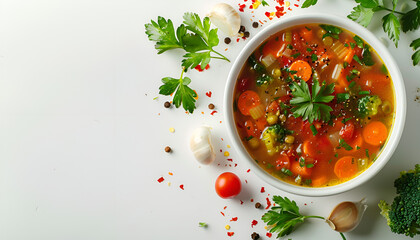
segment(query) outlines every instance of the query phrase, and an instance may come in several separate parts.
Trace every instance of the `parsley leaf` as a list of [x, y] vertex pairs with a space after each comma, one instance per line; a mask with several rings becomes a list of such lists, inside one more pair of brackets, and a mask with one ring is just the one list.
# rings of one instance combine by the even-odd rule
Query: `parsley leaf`
[[416, 2], [417, 8], [413, 9], [406, 13], [401, 17], [401, 21], [402, 27], [403, 32], [412, 31], [418, 29], [420, 26], [420, 1], [418, 1]]
[[159, 94], [166, 95], [170, 95], [175, 92], [173, 99], [173, 104], [178, 108], [182, 105], [185, 110], [193, 114], [194, 109], [196, 108], [195, 104], [197, 95], [196, 92], [187, 86], [190, 84], [191, 80], [190, 78], [186, 77], [183, 78], [184, 69], [179, 79], [168, 77], [163, 78], [162, 81], [164, 84], [159, 87]]
[[301, 6], [301, 8], [307, 8], [311, 6], [316, 4], [318, 0], [305, 0], [305, 1]]
[[[162, 79], [163, 85], [159, 87], [161, 95], [170, 95], [174, 94], [173, 100], [174, 104], [177, 108], [182, 105], [184, 109], [192, 113], [195, 108], [195, 97], [198, 95], [187, 85], [192, 81], [187, 77], [183, 78], [183, 73], [190, 68], [194, 68], [200, 64], [203, 70], [209, 63], [212, 58], [229, 61], [227, 58], [213, 49], [219, 44], [219, 39], [217, 33], [217, 29], [210, 29], [210, 19], [206, 16], [202, 21], [197, 13], [185, 13], [183, 17], [184, 21], [175, 31], [172, 21], [159, 16], [157, 22], [151, 20], [151, 23], [145, 24], [146, 33], [149, 40], [155, 42], [155, 48], [159, 54], [172, 49], [182, 49], [187, 53], [183, 55], [182, 65], [183, 69], [180, 79], [176, 79], [168, 77]], [[211, 56], [212, 53], [218, 56]]]
[[199, 227], [201, 227], [205, 228], [209, 225], [207, 223], [203, 222], [199, 222]]
[[363, 48], [364, 46], [364, 41], [358, 36], [356, 35], [352, 38], [354, 39], [356, 43], [359, 48]]
[[372, 9], [370, 8], [366, 8], [361, 5], [359, 5], [355, 7], [354, 6], [353, 10], [347, 17], [352, 20], [356, 22], [365, 27], [367, 27], [371, 21], [372, 18], [374, 13]]
[[269, 4], [264, 0], [262, 0], [261, 3], [263, 6], [269, 6]]
[[417, 65], [420, 61], [420, 49], [417, 48], [420, 48], [420, 38], [419, 38], [415, 40], [410, 44], [410, 48], [411, 46], [414, 50], [418, 50], [412, 55], [413, 65]]
[[[375, 64], [374, 60], [373, 59], [370, 51], [370, 47], [366, 44], [364, 47], [363, 54], [362, 53], [363, 57], [363, 60], [362, 58], [363, 63], [367, 66], [371, 66]], [[356, 58], [356, 55], [355, 56]]]
[[182, 42], [182, 38], [184, 37], [186, 33], [184, 24], [177, 28], [177, 36], [175, 33], [174, 27], [172, 22], [170, 19], [166, 20], [165, 18], [159, 16], [157, 22], [152, 20], [151, 23], [145, 24], [146, 32], [150, 41], [156, 41], [155, 48], [158, 52], [158, 55], [168, 50], [179, 48], [183, 48]]
[[339, 146], [336, 148], [340, 149], [338, 148], [343, 148], [348, 151], [352, 150], [354, 148], [352, 147], [343, 139], [339, 139]]
[[379, 3], [378, 4], [378, 0], [356, 0], [357, 3], [360, 3], [360, 5], [366, 8], [374, 8], [378, 7]]
[[292, 91], [293, 98], [290, 100], [290, 104], [294, 106], [291, 110], [293, 113], [294, 117], [301, 117], [305, 120], [308, 120], [311, 124], [315, 120], [321, 120], [325, 122], [328, 122], [330, 118], [330, 113], [333, 109], [329, 106], [323, 103], [331, 102], [335, 97], [332, 95], [328, 95], [334, 93], [334, 83], [326, 85], [324, 81], [320, 87], [318, 80], [314, 79], [312, 87], [312, 96], [308, 85], [305, 81], [301, 80], [299, 85], [297, 82], [292, 82], [290, 87]]
[[391, 39], [394, 43], [396, 47], [398, 47], [399, 35], [400, 35], [401, 25], [398, 19], [393, 13], [389, 13], [382, 18], [383, 24], [383, 29], [388, 35], [389, 39]]
[[[290, 200], [286, 197], [277, 196], [273, 196], [273, 200], [275, 204], [270, 210], [263, 215], [261, 219], [268, 225], [273, 227], [268, 230], [272, 233], [277, 233], [277, 238], [285, 236], [293, 232], [299, 224], [303, 223], [306, 219], [311, 218], [316, 218], [325, 220], [325, 218], [320, 216], [308, 216], [300, 214], [299, 209], [295, 201]], [[310, 178], [304, 182], [309, 185], [311, 184]]]
[[321, 24], [320, 27], [326, 31], [328, 33], [326, 33], [322, 36], [322, 40], [323, 39], [328, 36], [330, 36], [336, 39], [340, 38], [339, 37], [338, 35], [342, 32], [342, 29], [339, 28], [334, 26], [330, 25]]

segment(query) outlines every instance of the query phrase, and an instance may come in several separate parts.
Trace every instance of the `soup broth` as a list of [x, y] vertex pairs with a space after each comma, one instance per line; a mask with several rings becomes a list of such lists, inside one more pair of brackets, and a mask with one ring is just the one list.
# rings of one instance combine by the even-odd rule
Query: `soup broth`
[[386, 142], [392, 127], [394, 116], [394, 95], [393, 84], [386, 67], [373, 49], [363, 39], [348, 31], [331, 25], [313, 24], [306, 24], [283, 30], [272, 36], [260, 45], [248, 58], [237, 80], [234, 95], [234, 116], [238, 132], [249, 154], [265, 171], [278, 178], [292, 184], [310, 187], [322, 187], [334, 185], [350, 180], [368, 168], [375, 160]]

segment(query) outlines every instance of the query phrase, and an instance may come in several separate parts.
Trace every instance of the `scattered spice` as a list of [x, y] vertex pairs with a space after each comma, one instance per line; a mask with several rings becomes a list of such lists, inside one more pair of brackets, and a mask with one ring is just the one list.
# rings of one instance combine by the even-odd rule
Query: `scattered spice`
[[199, 65], [198, 65], [193, 69], [195, 69], [200, 72], [203, 72], [204, 70], [208, 70], [210, 67], [208, 63], [204, 69], [201, 69], [203, 68]]
[[164, 104], [165, 109], [166, 108], [170, 108], [171, 107], [171, 103], [168, 101], [167, 100]]
[[244, 31], [244, 37], [247, 38], [251, 35], [250, 34], [247, 30], [245, 33]]
[[165, 152], [169, 153], [173, 150], [170, 148], [172, 147], [166, 146], [164, 150], [165, 150]]
[[241, 33], [244, 33], [245, 31], [245, 26], [241, 25], [239, 31], [237, 32]]
[[237, 221], [238, 219], [238, 217], [234, 217], [229, 221]]
[[225, 45], [226, 44], [230, 44], [231, 43], [231, 39], [228, 37], [227, 36], [224, 40]]
[[250, 171], [250, 169], [249, 169], [245, 172], [249, 173]]
[[227, 151], [225, 151], [224, 154], [225, 157], [227, 157], [231, 154]]
[[253, 220], [251, 224], [251, 226], [252, 228], [258, 224], [258, 221], [254, 220]]
[[251, 239], [256, 240], [258, 240], [260, 237], [258, 233], [254, 232], [251, 234]]
[[206, 96], [210, 98], [212, 96], [212, 92], [210, 91], [208, 92], [206, 92]]
[[261, 191], [259, 192], [264, 193], [265, 192], [265, 188], [263, 187], [261, 187]]
[[201, 227], [205, 228], [209, 225], [207, 223], [203, 222], [199, 222], [199, 227]]
[[271, 206], [271, 202], [269, 198], [267, 197], [266, 199], [267, 203], [267, 207], [264, 209], [269, 209]]
[[219, 212], [224, 216], [226, 215], [222, 212]]
[[258, 28], [259, 27], [259, 23], [257, 22], [253, 22], [252, 27], [254, 28]]
[[164, 181], [164, 178], [162, 177], [160, 177], [157, 181], [160, 183]]
[[182, 183], [179, 187], [183, 190], [184, 190], [184, 185]]
[[217, 114], [217, 111], [215, 110], [211, 112], [212, 117], [216, 112]]
[[262, 207], [262, 204], [258, 202], [255, 203], [255, 208], [259, 209], [260, 208]]
[[215, 108], [215, 105], [211, 103], [208, 105], [208, 107], [211, 111], [212, 110]]
[[234, 232], [227, 232], [227, 235], [230, 237], [234, 235]]
[[226, 225], [225, 228], [226, 230], [230, 230], [230, 225]]
[[272, 233], [268, 232], [266, 234], [267, 237], [271, 238], [272, 237]]

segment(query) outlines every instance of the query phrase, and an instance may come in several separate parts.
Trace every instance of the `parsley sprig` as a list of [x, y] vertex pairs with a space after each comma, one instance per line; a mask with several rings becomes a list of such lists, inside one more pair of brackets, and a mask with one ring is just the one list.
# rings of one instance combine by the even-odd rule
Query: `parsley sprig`
[[[325, 220], [325, 218], [321, 216], [308, 216], [300, 214], [299, 209], [295, 201], [292, 201], [286, 197], [277, 196], [273, 196], [273, 200], [276, 204], [266, 213], [262, 216], [262, 220], [269, 226], [273, 226], [268, 231], [272, 233], [277, 233], [277, 238], [279, 238], [287, 235], [294, 231], [297, 225], [303, 223], [306, 219], [311, 218], [316, 218]], [[341, 233], [339, 234], [345, 239], [344, 235]]]
[[183, 78], [183, 73], [190, 68], [192, 69], [199, 65], [203, 71], [212, 58], [229, 61], [226, 57], [213, 49], [219, 44], [219, 39], [217, 33], [217, 29], [210, 29], [210, 20], [207, 16], [201, 20], [198, 14], [186, 12], [183, 17], [183, 23], [175, 30], [173, 23], [170, 19], [167, 20], [159, 15], [157, 22], [151, 20], [151, 23], [145, 24], [146, 33], [150, 41], [155, 42], [155, 49], [161, 54], [169, 50], [176, 49], [182, 49], [187, 53], [183, 55], [182, 66], [183, 70], [180, 79], [176, 79], [168, 77], [162, 79], [164, 85], [160, 86], [160, 94], [167, 95], [174, 94], [173, 102], [177, 108], [182, 104], [183, 108], [191, 113], [195, 110], [195, 100], [196, 94], [188, 85], [191, 81], [188, 77]]
[[293, 113], [294, 117], [301, 117], [305, 120], [308, 120], [311, 124], [315, 120], [320, 120], [325, 122], [329, 121], [331, 117], [330, 113], [333, 109], [329, 106], [325, 104], [330, 102], [334, 99], [334, 95], [329, 95], [334, 92], [334, 88], [335, 84], [333, 83], [326, 85], [325, 81], [320, 85], [317, 79], [314, 79], [312, 86], [312, 95], [308, 85], [305, 81], [301, 80], [300, 83], [294, 82], [291, 83], [290, 87], [292, 91], [293, 98], [290, 100], [290, 104], [294, 106], [291, 110]]
[[[398, 6], [398, 0], [390, 0], [386, 1], [382, 0], [354, 0], [358, 4], [347, 17], [360, 24], [366, 28], [371, 22], [375, 13], [381, 11], [385, 11], [390, 12], [382, 18], [382, 27], [384, 31], [388, 35], [389, 39], [393, 41], [396, 47], [398, 47], [401, 31], [405, 33], [419, 29], [420, 25], [420, 0], [411, 0], [416, 3], [414, 8], [406, 12], [396, 11], [396, 6]], [[419, 38], [412, 41], [410, 45], [415, 52], [412, 56], [413, 65], [418, 65], [420, 62], [420, 38]], [[316, 4], [317, 0], [307, 0], [302, 5], [302, 9]], [[387, 5], [392, 5], [392, 7], [387, 7]]]

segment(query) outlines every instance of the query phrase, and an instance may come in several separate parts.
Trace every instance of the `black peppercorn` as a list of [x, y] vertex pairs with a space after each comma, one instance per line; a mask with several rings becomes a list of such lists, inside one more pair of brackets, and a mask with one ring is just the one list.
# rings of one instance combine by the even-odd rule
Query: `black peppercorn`
[[252, 26], [255, 28], [257, 28], [259, 25], [259, 23], [257, 22], [253, 22]]
[[229, 44], [231, 41], [232, 40], [228, 37], [227, 36], [224, 40], [225, 44]]
[[167, 101], [164, 103], [164, 107], [167, 108], [169, 108], [171, 105], [171, 103]]

